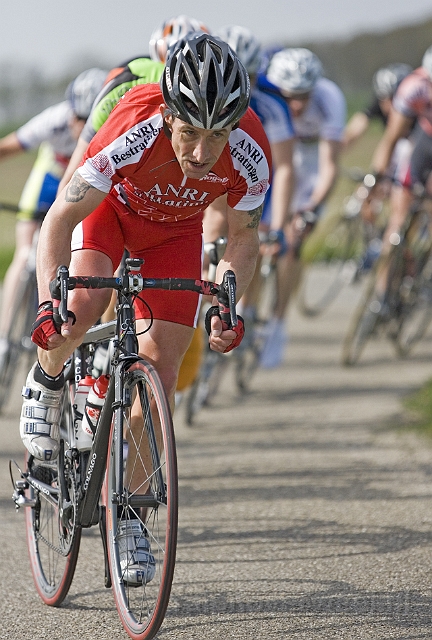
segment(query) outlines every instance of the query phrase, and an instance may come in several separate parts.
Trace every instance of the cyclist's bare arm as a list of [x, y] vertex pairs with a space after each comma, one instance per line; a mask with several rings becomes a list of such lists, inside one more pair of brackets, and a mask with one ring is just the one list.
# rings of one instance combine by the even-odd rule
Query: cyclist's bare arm
[[324, 203], [334, 185], [338, 175], [339, 167], [339, 159], [341, 148], [341, 142], [332, 140], [321, 139], [319, 143], [319, 161], [318, 177], [310, 199], [309, 208], [314, 209], [320, 204]]
[[16, 132], [12, 132], [0, 140], [0, 160], [7, 158], [23, 151], [25, 151], [19, 140]]
[[214, 200], [207, 208], [204, 213], [203, 224], [204, 242], [214, 242], [220, 237], [226, 236], [227, 232], [227, 195], [222, 195]]
[[57, 193], [60, 194], [62, 190], [69, 182], [74, 174], [76, 170], [80, 165], [85, 152], [86, 152], [89, 143], [81, 137], [80, 137], [75, 148], [65, 172], [59, 184]]
[[[222, 282], [223, 276], [226, 270], [232, 269], [236, 276], [236, 299], [240, 299], [252, 278], [255, 269], [259, 248], [258, 227], [262, 212], [263, 206], [262, 205], [251, 211], [239, 211], [227, 206], [227, 221], [228, 225], [227, 244], [224, 256], [219, 262], [215, 278], [216, 282]], [[209, 337], [209, 342], [212, 349], [223, 352], [235, 338], [236, 334], [231, 330], [222, 331], [222, 324], [219, 316], [213, 316], [211, 323], [212, 331]], [[212, 303], [217, 306], [217, 299]]]
[[405, 137], [412, 127], [413, 119], [402, 114], [396, 111], [392, 107], [388, 122], [384, 133], [375, 150], [372, 160], [372, 167], [374, 172], [378, 174], [385, 174], [390, 162], [391, 157], [397, 142], [400, 138]]
[[289, 219], [291, 201], [294, 189], [293, 151], [294, 143], [293, 139], [271, 144], [272, 159], [274, 170], [272, 184], [271, 209], [272, 213], [271, 224], [271, 229], [276, 230], [283, 229], [284, 225]]
[[225, 271], [231, 269], [236, 274], [237, 290], [237, 299], [240, 299], [243, 294], [253, 275], [259, 250], [259, 246], [258, 227], [262, 212], [263, 206], [261, 205], [252, 211], [245, 211], [235, 210], [227, 205], [227, 221], [228, 225], [227, 234], [227, 244], [224, 256], [220, 261], [217, 269], [216, 278], [216, 282], [221, 282]]
[[370, 124], [370, 121], [367, 115], [363, 112], [359, 111], [359, 112], [354, 113], [348, 122], [345, 128], [344, 133], [342, 144], [344, 150], [348, 149], [352, 144], [362, 136], [363, 136], [368, 129]]
[[70, 261], [70, 249], [72, 233], [75, 226], [90, 214], [103, 200], [106, 194], [92, 187], [77, 173], [67, 186], [57, 198], [48, 212], [41, 229], [39, 240], [37, 256], [37, 273], [39, 296], [40, 301], [51, 300], [49, 284], [56, 276], [57, 267], [62, 264], [69, 265]]

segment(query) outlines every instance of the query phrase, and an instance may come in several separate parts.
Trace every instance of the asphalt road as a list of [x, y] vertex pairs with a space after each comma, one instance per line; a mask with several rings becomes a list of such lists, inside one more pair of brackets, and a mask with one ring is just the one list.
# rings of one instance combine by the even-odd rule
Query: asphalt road
[[[346, 370], [339, 365], [342, 336], [359, 291], [353, 289], [342, 292], [337, 302], [322, 318], [304, 319], [293, 308], [289, 321], [290, 342], [286, 349], [283, 366], [273, 371], [259, 372], [253, 382], [253, 394], [239, 400], [229, 369], [212, 409], [203, 411], [195, 428], [185, 427], [181, 406], [176, 415], [181, 497], [178, 559], [169, 612], [158, 638], [196, 640], [258, 639], [429, 640], [432, 636], [432, 444], [412, 433], [398, 429], [404, 421], [400, 399], [432, 376], [432, 333], [408, 360], [396, 360], [390, 343], [372, 343], [358, 366]], [[0, 639], [17, 640], [87, 638], [93, 640], [126, 638], [118, 619], [110, 591], [104, 588], [101, 545], [97, 529], [85, 530], [75, 579], [64, 605], [56, 610], [42, 604], [33, 588], [25, 544], [23, 513], [13, 511], [7, 461], [23, 458], [17, 423], [22, 373], [0, 424]]]

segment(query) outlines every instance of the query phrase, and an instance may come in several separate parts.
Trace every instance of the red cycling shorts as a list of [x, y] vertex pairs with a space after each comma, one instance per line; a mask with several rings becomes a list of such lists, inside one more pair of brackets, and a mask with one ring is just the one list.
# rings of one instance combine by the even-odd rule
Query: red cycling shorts
[[[72, 240], [72, 251], [87, 249], [97, 250], [107, 255], [111, 259], [114, 271], [120, 264], [125, 247], [132, 257], [139, 257], [145, 260], [140, 272], [147, 278], [161, 278], [172, 277], [201, 279], [202, 253], [202, 214], [176, 222], [155, 222], [133, 212], [109, 195], [96, 209], [75, 228]], [[139, 295], [145, 302], [137, 298], [135, 306], [137, 318], [155, 318], [195, 327], [198, 319], [200, 296], [194, 292], [144, 290]], [[150, 314], [147, 304], [151, 310]]]

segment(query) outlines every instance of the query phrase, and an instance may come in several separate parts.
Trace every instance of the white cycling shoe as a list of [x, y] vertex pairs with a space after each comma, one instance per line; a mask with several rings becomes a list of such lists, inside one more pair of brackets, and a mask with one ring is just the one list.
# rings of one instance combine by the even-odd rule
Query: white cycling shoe
[[144, 533], [143, 527], [140, 521], [136, 519], [130, 520], [121, 520], [119, 523], [119, 531], [118, 542], [123, 580], [128, 586], [137, 587], [146, 584], [152, 580], [155, 574], [156, 568], [155, 559], [150, 549], [150, 544]]
[[34, 380], [34, 370], [38, 363], [34, 364], [27, 377], [26, 384], [23, 388], [22, 395], [24, 399], [20, 419], [20, 432], [21, 438], [28, 452], [38, 460], [47, 461], [55, 460], [59, 451], [59, 425], [63, 388], [53, 392]]

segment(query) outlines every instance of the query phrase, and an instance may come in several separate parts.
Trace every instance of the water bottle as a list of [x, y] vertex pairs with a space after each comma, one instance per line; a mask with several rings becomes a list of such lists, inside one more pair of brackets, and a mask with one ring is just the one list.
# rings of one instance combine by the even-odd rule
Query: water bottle
[[80, 380], [76, 388], [74, 408], [74, 427], [76, 446], [79, 451], [83, 451], [91, 449], [93, 436], [88, 434], [83, 428], [86, 403], [89, 392], [93, 386], [95, 381], [93, 377], [89, 376], [86, 376]]
[[105, 368], [108, 351], [108, 347], [103, 344], [99, 344], [96, 349], [94, 354], [93, 361], [93, 365], [92, 374], [94, 378], [98, 378], [102, 373], [102, 372], [108, 370]]
[[93, 384], [88, 393], [85, 405], [85, 416], [82, 422], [82, 428], [86, 435], [92, 439], [95, 433], [103, 404], [105, 399], [109, 381], [109, 375], [101, 375]]

